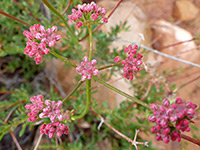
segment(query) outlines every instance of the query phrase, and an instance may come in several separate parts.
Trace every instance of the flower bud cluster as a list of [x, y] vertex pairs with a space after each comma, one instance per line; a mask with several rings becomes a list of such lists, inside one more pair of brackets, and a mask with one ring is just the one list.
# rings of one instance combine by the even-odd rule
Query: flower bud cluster
[[152, 133], [156, 133], [156, 140], [160, 141], [161, 140], [167, 143], [170, 141], [170, 135], [172, 141], [178, 140], [176, 141], [181, 142], [180, 131], [184, 132], [185, 131], [189, 132], [190, 130], [189, 124], [191, 119], [193, 118], [195, 114], [195, 110], [197, 107], [197, 105], [190, 102], [184, 103], [181, 98], [177, 97], [175, 102], [170, 105], [170, 101], [167, 99], [166, 99], [162, 102], [162, 106], [159, 106], [155, 104], [151, 104], [151, 108], [154, 112], [152, 116], [149, 116], [148, 120], [156, 123], [156, 126], [152, 127], [151, 130]]
[[[124, 52], [127, 53], [128, 57], [124, 60], [121, 61], [121, 63], [124, 67], [123, 69], [124, 73], [124, 77], [128, 79], [133, 80], [134, 75], [135, 73], [140, 71], [140, 70], [139, 66], [142, 65], [142, 59], [143, 55], [141, 55], [141, 54], [137, 52], [138, 46], [136, 45], [133, 46], [133, 48], [130, 44], [129, 46], [124, 48]], [[118, 56], [113, 60], [118, 63], [119, 61], [120, 63], [120, 59]]]
[[43, 134], [43, 133], [48, 135], [48, 136], [50, 139], [53, 138], [54, 134], [56, 133], [57, 136], [60, 137], [63, 135], [61, 134], [68, 134], [68, 127], [58, 121], [56, 122], [55, 122], [47, 124], [42, 124], [42, 126], [40, 128], [40, 133]]
[[92, 62], [89, 62], [89, 60], [87, 56], [86, 55], [83, 59], [83, 62], [81, 62], [81, 66], [76, 67], [77, 72], [78, 72], [82, 74], [81, 80], [84, 81], [87, 79], [91, 79], [93, 74], [95, 76], [99, 73], [98, 71], [94, 66], [96, 65], [97, 61], [94, 59], [90, 61]]
[[72, 9], [72, 14], [70, 15], [68, 15], [68, 17], [71, 22], [75, 22], [77, 27], [79, 28], [83, 26], [85, 24], [89, 23], [96, 24], [103, 23], [107, 23], [108, 21], [106, 17], [104, 17], [106, 13], [106, 12], [105, 8], [98, 7], [95, 2], [91, 2], [90, 4], [77, 5], [78, 10]]
[[52, 138], [56, 132], [56, 135], [60, 137], [63, 134], [67, 134], [68, 132], [68, 127], [61, 123], [62, 122], [64, 118], [62, 113], [61, 112], [62, 101], [55, 102], [55, 101], [48, 100], [44, 100], [43, 96], [42, 95], [38, 95], [38, 96], [31, 97], [30, 102], [31, 100], [32, 104], [27, 104], [26, 103], [25, 108], [29, 110], [29, 112], [27, 112], [28, 116], [29, 116], [28, 121], [32, 122], [36, 121], [40, 118], [41, 119], [45, 118], [49, 118], [51, 123], [47, 124], [46, 123], [42, 124], [41, 128], [40, 129], [41, 131], [39, 132], [43, 133], [48, 134], [49, 138]]
[[32, 103], [33, 104], [27, 104], [26, 103], [25, 108], [31, 111], [26, 114], [29, 116], [28, 121], [33, 122], [37, 120], [38, 118], [38, 114], [41, 110], [42, 112], [42, 110], [44, 106], [44, 99], [42, 95], [36, 95], [38, 96], [31, 97], [30, 100]]
[[37, 65], [38, 64], [42, 62], [42, 56], [49, 53], [51, 51], [47, 48], [50, 47], [54, 47], [57, 41], [61, 39], [61, 37], [60, 35], [56, 35], [57, 29], [56, 25], [51, 28], [47, 28], [49, 29], [45, 30], [44, 26], [43, 26], [39, 24], [34, 24], [34, 25], [30, 27], [30, 32], [26, 30], [22, 33], [27, 37], [28, 40], [26, 44], [27, 44], [25, 50], [24, 49], [24, 54], [29, 55], [29, 57], [34, 58], [35, 61]]

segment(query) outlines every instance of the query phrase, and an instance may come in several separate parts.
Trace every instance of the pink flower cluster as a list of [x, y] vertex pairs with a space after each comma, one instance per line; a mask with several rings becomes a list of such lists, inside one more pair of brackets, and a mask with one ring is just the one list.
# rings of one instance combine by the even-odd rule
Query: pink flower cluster
[[51, 51], [47, 48], [50, 47], [52, 47], [57, 43], [55, 42], [61, 39], [61, 37], [60, 35], [56, 35], [57, 29], [56, 25], [51, 28], [47, 28], [49, 29], [45, 30], [44, 26], [43, 26], [39, 24], [34, 24], [34, 25], [30, 27], [30, 32], [26, 30], [22, 33], [27, 37], [28, 40], [26, 44], [27, 44], [25, 50], [24, 49], [24, 54], [29, 55], [29, 57], [34, 58], [34, 59], [36, 62], [36, 64], [38, 64], [42, 62], [42, 56], [49, 53]]
[[63, 135], [61, 134], [68, 134], [68, 127], [58, 121], [56, 122], [55, 122], [47, 124], [42, 124], [42, 126], [40, 128], [40, 133], [43, 134], [43, 133], [47, 134], [50, 139], [53, 138], [54, 134], [56, 133], [57, 136], [60, 137]]
[[28, 121], [33, 122], [37, 120], [38, 118], [38, 113], [43, 109], [44, 105], [44, 99], [42, 95], [36, 95], [38, 96], [31, 97], [30, 100], [32, 103], [33, 104], [27, 104], [26, 103], [25, 108], [31, 111], [27, 113], [29, 117], [28, 120]]
[[[133, 46], [133, 48], [130, 44], [129, 46], [124, 48], [124, 52], [127, 53], [128, 57], [124, 60], [121, 61], [121, 63], [124, 67], [123, 69], [124, 73], [124, 77], [128, 79], [133, 80], [134, 75], [135, 73], [140, 71], [140, 68], [139, 67], [142, 63], [142, 57], [144, 56], [139, 53], [137, 53], [138, 46], [136, 45]], [[114, 61], [118, 63], [119, 61], [120, 63], [120, 59], [118, 55], [114, 60]]]
[[40, 119], [45, 118], [49, 118], [51, 123], [47, 124], [44, 123], [40, 129], [42, 134], [43, 133], [48, 134], [49, 138], [52, 138], [56, 132], [56, 135], [60, 137], [63, 134], [67, 134], [68, 132], [68, 127], [61, 123], [62, 122], [64, 118], [62, 113], [61, 112], [62, 101], [54, 102], [56, 101], [46, 100], [44, 102], [44, 99], [42, 95], [38, 95], [38, 96], [31, 97], [30, 102], [31, 100], [32, 104], [27, 104], [26, 103], [25, 108], [29, 110], [29, 112], [27, 112], [28, 116], [29, 116], [28, 121], [32, 122], [37, 121], [40, 117]]
[[170, 141], [170, 135], [171, 137], [172, 142], [173, 141], [177, 140], [179, 143], [181, 140], [180, 133], [180, 129], [183, 133], [185, 131], [189, 132], [191, 128], [189, 126], [190, 121], [194, 116], [197, 105], [190, 102], [184, 103], [181, 98], [177, 97], [175, 102], [170, 105], [170, 101], [167, 99], [165, 99], [160, 107], [159, 106], [155, 104], [151, 104], [151, 108], [154, 112], [152, 116], [149, 116], [148, 120], [156, 123], [156, 126], [152, 127], [151, 130], [152, 133], [156, 133], [156, 140], [160, 141], [161, 140], [167, 143]]
[[77, 72], [81, 73], [82, 75], [81, 80], [84, 81], [87, 79], [91, 79], [93, 74], [95, 76], [99, 73], [98, 70], [93, 66], [95, 66], [97, 62], [94, 58], [90, 63], [88, 58], [86, 55], [83, 59], [83, 62], [81, 62], [81, 66], [76, 67]]
[[106, 12], [105, 8], [98, 7], [95, 2], [91, 2], [90, 4], [77, 5], [78, 10], [72, 9], [72, 14], [70, 15], [68, 15], [68, 17], [71, 22], [75, 22], [77, 27], [79, 28], [83, 26], [85, 24], [90, 23], [94, 23], [92, 24], [97, 23], [97, 24], [102, 23], [107, 23], [108, 21], [106, 17], [104, 17], [106, 13]]

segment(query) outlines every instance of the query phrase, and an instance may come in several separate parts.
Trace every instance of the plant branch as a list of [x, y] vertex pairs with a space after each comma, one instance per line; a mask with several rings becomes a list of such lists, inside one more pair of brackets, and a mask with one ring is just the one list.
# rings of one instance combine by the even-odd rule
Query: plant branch
[[64, 103], [66, 101], [74, 94], [77, 90], [84, 82], [85, 81], [79, 81], [77, 85], [66, 97], [67, 98], [64, 98], [62, 102]]
[[21, 5], [16, 1], [18, 0], [13, 0], [13, 2], [23, 10], [26, 11], [28, 11], [28, 14], [32, 17], [38, 22], [42, 22], [40, 20], [33, 15], [31, 11], [27, 10], [26, 9], [26, 8]]
[[179, 42], [169, 45], [165, 46], [160, 48], [160, 50], [164, 49], [178, 45], [188, 42], [190, 42], [196, 40], [195, 36], [193, 39], [192, 37], [192, 39]]
[[140, 130], [136, 130], [135, 137], [134, 135], [134, 140], [131, 139], [122, 133], [120, 132], [109, 124], [109, 123], [106, 122], [104, 118], [100, 115], [99, 115], [91, 109], [90, 109], [93, 114], [99, 117], [100, 117], [101, 121], [102, 122], [108, 127], [112, 130], [117, 134], [129, 142], [133, 145], [134, 145], [137, 150], [137, 144], [139, 144], [144, 145], [148, 147], [148, 142], [143, 142], [145, 143], [141, 142], [138, 142], [136, 141], [137, 135], [139, 131]]
[[65, 9], [62, 13], [62, 15], [64, 15], [68, 9], [71, 3], [71, 0], [69, 0], [67, 7]]
[[54, 51], [50, 51], [50, 53], [64, 62], [68, 64], [74, 68], [78, 67], [77, 66], [68, 61], [67, 58], [64, 57], [60, 55]]
[[85, 109], [84, 110], [80, 115], [72, 117], [75, 119], [80, 119], [84, 117], [88, 111], [90, 106], [91, 100], [91, 80], [87, 79], [86, 82], [86, 90], [87, 96]]
[[102, 70], [106, 69], [117, 66], [121, 66], [121, 64], [119, 63], [115, 63], [117, 64], [113, 64], [105, 66], [98, 68], [98, 70]]
[[1, 14], [9, 18], [19, 22], [27, 26], [31, 26], [29, 24], [17, 18], [6, 13], [0, 10], [0, 14]]
[[145, 103], [140, 100], [139, 100], [136, 98], [132, 96], [131, 96], [124, 92], [110, 85], [103, 81], [104, 80], [98, 79], [98, 78], [93, 76], [93, 79], [98, 82], [102, 84], [108, 88], [112, 90], [125, 97], [128, 99], [132, 100], [132, 101], [141, 105], [151, 110], [151, 109], [148, 104]]
[[38, 139], [35, 147], [34, 150], [38, 150], [37, 149], [42, 138], [43, 134], [40, 134], [39, 138]]
[[[69, 0], [67, 7], [65, 9], [61, 14], [64, 15], [68, 9], [70, 5], [71, 1], [72, 0]], [[57, 18], [56, 19], [52, 24], [54, 24], [61, 18], [59, 17]]]
[[18, 149], [18, 150], [22, 150], [22, 149], [17, 140], [13, 132], [11, 131], [10, 130], [10, 134], [12, 138]]
[[193, 138], [183, 134], [181, 134], [181, 138], [182, 138], [186, 140], [199, 146], [200, 146], [200, 140], [196, 139]]
[[42, 0], [45, 5], [51, 10], [59, 17], [62, 19], [65, 25], [72, 34], [75, 38], [75, 35], [71, 28], [66, 21], [62, 15], [54, 8], [48, 0]]

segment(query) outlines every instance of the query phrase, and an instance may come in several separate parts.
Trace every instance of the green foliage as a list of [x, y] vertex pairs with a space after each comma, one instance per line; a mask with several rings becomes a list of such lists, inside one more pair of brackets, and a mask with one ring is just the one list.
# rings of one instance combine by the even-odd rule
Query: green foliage
[[[1, 15], [0, 16], [0, 56], [4, 57], [0, 61], [2, 60], [4, 69], [12, 73], [20, 72], [27, 83], [22, 85], [17, 89], [9, 89], [11, 93], [4, 99], [0, 101], [0, 142], [5, 135], [10, 133], [10, 131], [14, 131], [20, 126], [19, 138], [24, 136], [27, 128], [32, 129], [33, 123], [28, 122], [25, 106], [29, 101], [30, 97], [38, 94], [38, 90], [33, 89], [32, 81], [37, 73], [44, 70], [44, 63], [36, 66], [34, 61], [28, 57], [23, 55], [26, 40], [23, 34], [23, 30], [28, 30], [27, 26]], [[80, 42], [88, 33], [88, 28], [84, 27], [78, 29], [73, 25], [70, 26], [75, 36], [67, 30], [62, 19], [57, 20], [57, 16], [49, 10], [44, 8], [41, 2], [37, 3], [33, 0], [27, 1], [17, 1], [17, 3], [25, 9], [20, 8], [11, 0], [4, 0], [0, 2], [3, 11], [24, 21], [31, 25], [39, 23], [43, 25], [47, 28], [52, 26], [57, 25], [63, 37], [61, 41], [54, 51], [70, 60], [76, 60], [77, 64], [81, 62], [83, 57], [87, 51], [83, 43], [89, 39], [88, 37], [84, 40]], [[113, 149], [122, 150], [130, 150], [136, 148], [131, 143], [121, 137], [103, 123], [100, 130], [97, 129], [101, 121], [100, 118], [89, 111], [85, 117], [80, 120], [67, 120], [65, 122], [69, 128], [69, 135], [62, 135], [63, 144], [56, 145], [56, 138], [51, 139], [48, 143], [40, 145], [38, 149], [57, 149], [55, 148], [75, 150], [86, 149], [100, 150], [99, 145], [106, 143]], [[133, 139], [135, 135], [135, 130], [137, 129], [149, 136], [149, 133], [151, 125], [147, 119], [151, 112], [147, 108], [125, 99], [119, 106], [112, 109], [108, 105], [109, 99], [104, 101], [100, 106], [94, 96], [98, 90], [92, 88], [92, 102], [90, 108], [100, 115], [104, 117], [107, 123], [128, 137]], [[93, 34], [94, 42], [94, 53], [93, 57], [98, 61], [98, 67], [108, 65], [114, 63], [113, 59], [119, 55], [123, 60], [126, 56], [122, 47], [117, 47], [113, 46], [113, 40], [118, 37], [119, 33], [124, 32], [128, 32], [129, 28], [126, 22], [115, 26], [111, 27], [110, 32], [106, 33], [102, 31], [97, 31]], [[160, 103], [167, 93], [170, 98], [171, 94], [165, 92], [166, 80], [158, 78], [161, 76], [154, 70], [152, 74], [144, 70], [136, 75], [136, 80], [130, 82], [130, 88], [134, 88], [134, 96], [138, 99], [148, 104], [155, 103]], [[73, 95], [72, 97], [63, 104], [63, 110], [69, 110], [71, 114], [80, 114], [84, 111], [86, 103], [86, 90], [85, 86], [81, 86]], [[45, 99], [49, 99], [57, 101], [62, 99], [53, 88], [48, 89], [41, 86], [39, 90], [44, 91], [45, 95]], [[50, 0], [51, 4], [61, 13], [69, 2], [65, 0], [56, 1]], [[116, 71], [122, 72], [120, 67], [113, 67], [110, 71], [99, 75], [104, 80], [109, 81]], [[72, 12], [70, 11], [81, 1], [77, 0], [73, 0], [68, 10], [64, 16], [67, 21], [67, 15]], [[150, 141], [148, 148], [142, 145], [137, 146], [144, 150], [149, 149], [154, 150], [155, 148]], [[142, 138], [139, 133], [137, 140], [140, 142], [148, 140]], [[85, 128], [81, 126], [81, 120], [89, 126]], [[172, 85], [169, 89], [172, 91], [176, 90], [176, 85]], [[8, 89], [0, 87], [2, 92], [6, 92]], [[191, 126], [193, 131], [199, 130], [195, 126]], [[80, 79], [80, 75], [74, 77], [78, 82]], [[7, 122], [3, 121], [8, 117], [10, 113], [12, 113]], [[53, 57], [49, 54], [45, 59], [50, 59]], [[98, 25], [93, 25], [91, 29], [95, 29]], [[49, 119], [45, 118], [44, 123], [49, 122]], [[6, 57], [12, 58], [8, 63]], [[193, 137], [199, 138], [194, 132]]]

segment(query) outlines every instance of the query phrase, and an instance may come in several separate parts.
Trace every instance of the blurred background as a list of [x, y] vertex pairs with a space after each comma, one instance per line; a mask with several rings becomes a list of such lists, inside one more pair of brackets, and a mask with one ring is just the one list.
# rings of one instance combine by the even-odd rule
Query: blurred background
[[[197, 67], [151, 52], [148, 48], [152, 48], [162, 53], [200, 65], [200, 0], [122, 0], [122, 1], [110, 18], [108, 23], [102, 26], [96, 33], [94, 37], [96, 53], [95, 57], [101, 65], [112, 63], [112, 60], [123, 51], [123, 46], [126, 46], [133, 42], [139, 43], [148, 47], [141, 50], [143, 52], [145, 64], [148, 69], [147, 73], [142, 73], [138, 75], [138, 83], [124, 81], [120, 72], [113, 75], [113, 70], [105, 71], [102, 76], [113, 85], [132, 95], [136, 94], [137, 98], [150, 103], [161, 100], [166, 95], [172, 98], [176, 95], [180, 96], [185, 100], [190, 100], [194, 103], [200, 104], [200, 69]], [[48, 55], [42, 64], [38, 65], [30, 58], [24, 55], [23, 52], [26, 45], [26, 39], [23, 34], [23, 30], [28, 30], [27, 26], [6, 17], [0, 13], [0, 113], [1, 125], [0, 129], [1, 133], [0, 150], [12, 150], [17, 149], [10, 135], [10, 127], [3, 124], [9, 120], [12, 120], [9, 124], [15, 123], [13, 131], [23, 149], [32, 149], [37, 141], [39, 135], [38, 126], [31, 126], [23, 120], [25, 118], [23, 106], [28, 102], [30, 97], [39, 93], [48, 97], [57, 99], [64, 98], [76, 84], [78, 76], [75, 70], [68, 67], [62, 62]], [[57, 24], [59, 31], [57, 32], [65, 38], [56, 45], [55, 51], [68, 58], [75, 63], [79, 63], [89, 45], [87, 39], [77, 43], [73, 41], [66, 41], [71, 38], [64, 33], [66, 30], [61, 20], [54, 14], [39, 0], [2, 0], [0, 3], [0, 10], [5, 12], [32, 25], [38, 23], [42, 24], [47, 28]], [[93, 120], [91, 114], [84, 119], [79, 120], [72, 125], [69, 125], [72, 133], [62, 139], [64, 145], [59, 149], [64, 149], [63, 147], [74, 150], [85, 149], [99, 149], [103, 150], [134, 149], [125, 141], [104, 127], [101, 136], [99, 132], [93, 135], [99, 122], [98, 118]], [[145, 132], [141, 132], [139, 139], [150, 141], [150, 149], [165, 150], [182, 150], [187, 149], [199, 150], [199, 147], [184, 140], [180, 143], [174, 142], [167, 144], [155, 140], [155, 135], [147, 134], [144, 128], [138, 125], [132, 125], [125, 123], [119, 126], [120, 120], [108, 113], [110, 120], [113, 124], [117, 120], [116, 125], [119, 130], [128, 135], [132, 127], [142, 128]], [[94, 92], [94, 97], [98, 103], [119, 114], [127, 106], [131, 105], [122, 97], [94, 83], [94, 87], [99, 93]], [[107, 14], [110, 13], [119, 1], [117, 0], [96, 0], [97, 5], [106, 8]], [[59, 12], [63, 12], [70, 0], [63, 0], [57, 1], [49, 0], [52, 4]], [[186, 134], [199, 139], [200, 115], [197, 113], [192, 133]], [[43, 136], [40, 149], [55, 149], [55, 141], [51, 141]], [[92, 2], [88, 0], [71, 0], [71, 4], [64, 17], [71, 13], [71, 9], [81, 2]], [[78, 107], [78, 104], [82, 104], [80, 94], [84, 93], [85, 88], [71, 98], [77, 100], [77, 104], [68, 104], [74, 107]], [[144, 120], [144, 116], [140, 118], [141, 113], [136, 113], [140, 120]], [[144, 40], [140, 40], [140, 34], [144, 35]], [[132, 119], [133, 122], [138, 119]], [[146, 148], [139, 147], [142, 150]], [[103, 57], [105, 60], [101, 61]]]

